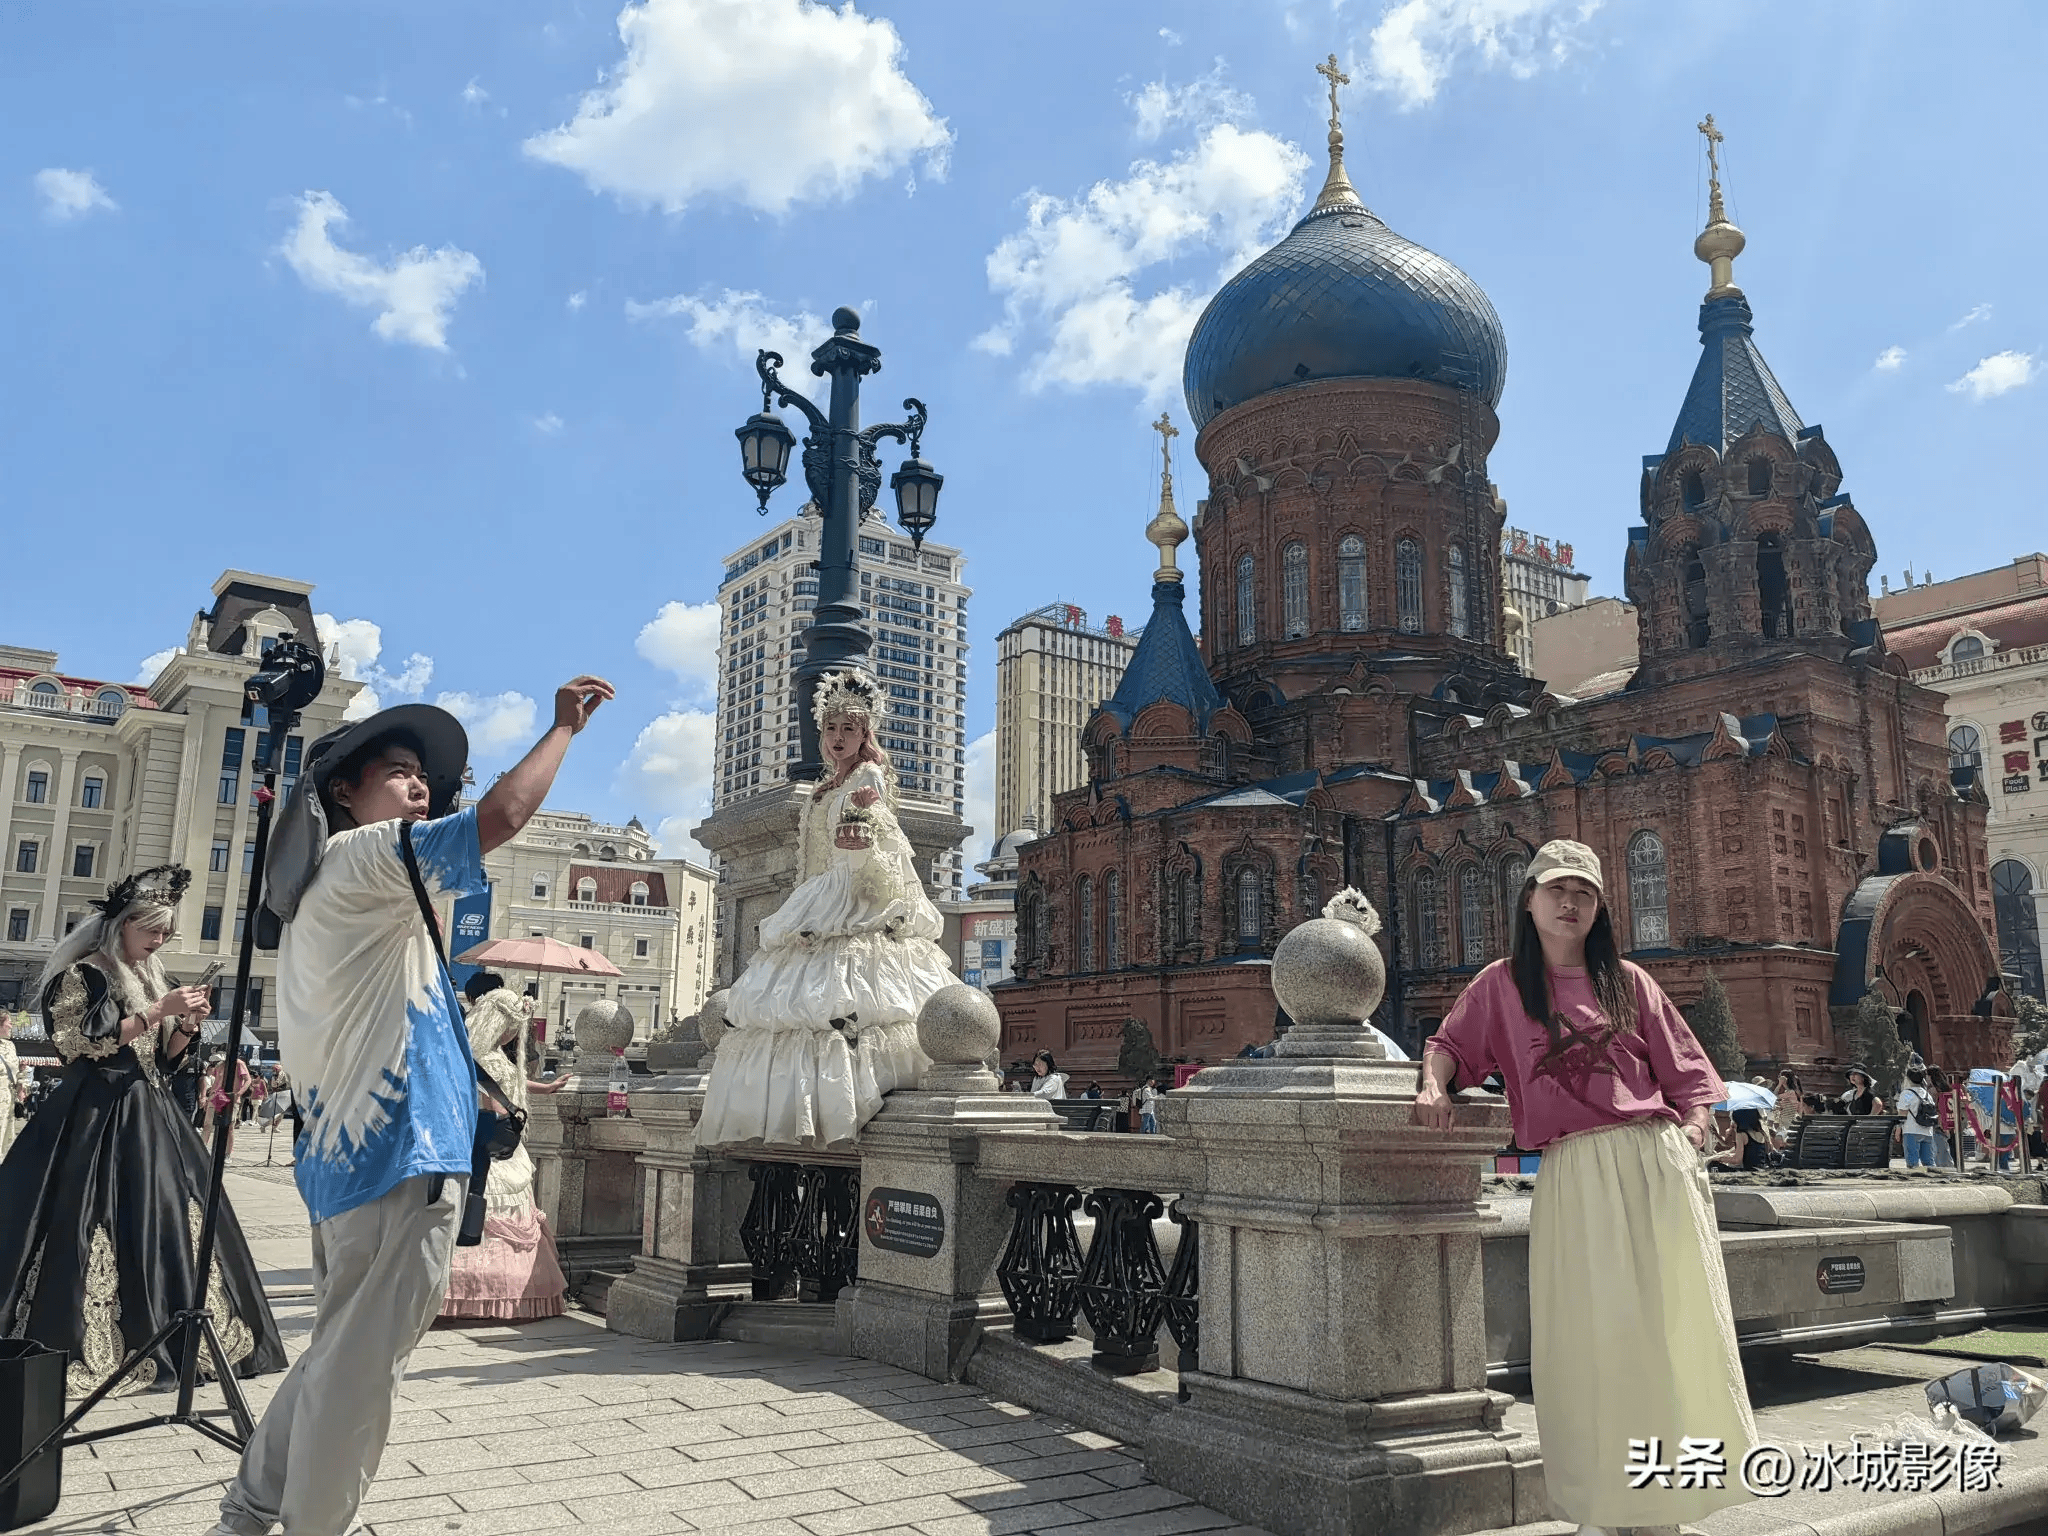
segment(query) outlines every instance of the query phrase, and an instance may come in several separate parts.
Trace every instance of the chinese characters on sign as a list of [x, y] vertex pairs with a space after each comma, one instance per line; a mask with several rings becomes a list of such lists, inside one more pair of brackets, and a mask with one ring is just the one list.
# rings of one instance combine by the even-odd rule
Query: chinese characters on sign
[[876, 1248], [917, 1257], [932, 1257], [940, 1252], [945, 1236], [944, 1212], [936, 1197], [925, 1193], [880, 1187], [869, 1194], [865, 1203], [863, 1225], [869, 1243]]

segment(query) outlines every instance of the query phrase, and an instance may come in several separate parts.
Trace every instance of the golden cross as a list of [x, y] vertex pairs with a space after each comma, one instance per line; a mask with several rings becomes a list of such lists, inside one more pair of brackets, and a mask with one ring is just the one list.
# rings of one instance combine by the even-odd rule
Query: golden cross
[[1333, 130], [1337, 129], [1339, 122], [1337, 91], [1338, 85], [1351, 83], [1351, 77], [1339, 68], [1337, 56], [1332, 52], [1326, 62], [1314, 66], [1317, 72], [1325, 76], [1329, 83], [1331, 112], [1330, 125]]
[[1713, 116], [1710, 112], [1696, 127], [1706, 140], [1710, 161], [1710, 181], [1718, 185], [1718, 169], [1717, 146], [1726, 137], [1716, 128]]
[[1163, 467], [1170, 474], [1170, 440], [1180, 435], [1177, 428], [1172, 424], [1169, 414], [1163, 411], [1161, 417], [1150, 426], [1161, 435], [1162, 443]]

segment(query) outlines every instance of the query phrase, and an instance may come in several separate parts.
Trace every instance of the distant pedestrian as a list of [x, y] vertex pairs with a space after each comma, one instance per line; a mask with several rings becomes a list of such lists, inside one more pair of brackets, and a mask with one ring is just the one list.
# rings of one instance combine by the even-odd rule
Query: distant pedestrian
[[1102, 1095], [1099, 1083], [1091, 1080], [1087, 1085], [1081, 1096], [1085, 1099], [1092, 1100], [1100, 1100]]
[[1939, 1123], [1938, 1113], [1924, 1068], [1908, 1068], [1905, 1085], [1897, 1098], [1897, 1108], [1904, 1117], [1897, 1133], [1908, 1170], [1924, 1167], [1931, 1171], [1935, 1167], [1934, 1144]]
[[1868, 1116], [1882, 1111], [1882, 1102], [1874, 1093], [1872, 1080], [1868, 1072], [1859, 1066], [1851, 1066], [1847, 1072], [1848, 1086], [1838, 1099], [1843, 1112], [1853, 1116]]
[[1138, 1088], [1134, 1096], [1140, 1131], [1144, 1133], [1156, 1134], [1158, 1129], [1156, 1112], [1159, 1095], [1157, 1078], [1148, 1078]]
[[1067, 1096], [1067, 1075], [1057, 1071], [1055, 1059], [1049, 1051], [1040, 1051], [1033, 1059], [1032, 1065], [1034, 1076], [1030, 1091], [1035, 1095], [1043, 1098], [1064, 1100]]

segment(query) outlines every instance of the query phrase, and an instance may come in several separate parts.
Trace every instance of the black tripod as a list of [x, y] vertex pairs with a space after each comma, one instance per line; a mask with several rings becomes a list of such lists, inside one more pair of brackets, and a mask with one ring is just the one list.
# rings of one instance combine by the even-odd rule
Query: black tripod
[[[232, 1106], [215, 1124], [210, 1181], [194, 1269], [197, 1303], [173, 1315], [149, 1340], [129, 1353], [118, 1368], [0, 1480], [0, 1491], [12, 1485], [52, 1448], [80, 1445], [165, 1425], [188, 1426], [231, 1450], [241, 1451], [253, 1432], [254, 1422], [205, 1302], [213, 1270], [224, 1176], [233, 1121]], [[298, 725], [303, 708], [317, 698], [325, 676], [319, 650], [288, 639], [273, 646], [245, 690], [250, 701], [268, 708], [268, 730], [259, 737], [258, 767], [263, 773], [236, 975], [224, 1070], [235, 1073], [239, 1060], [279, 762], [285, 740]], [[71, 1431], [157, 1351], [178, 1342], [179, 1393], [174, 1411], [79, 1434]], [[225, 1399], [225, 1411], [202, 1412], [195, 1407], [201, 1348], [206, 1348]], [[224, 1416], [233, 1422], [231, 1430], [214, 1421]]]

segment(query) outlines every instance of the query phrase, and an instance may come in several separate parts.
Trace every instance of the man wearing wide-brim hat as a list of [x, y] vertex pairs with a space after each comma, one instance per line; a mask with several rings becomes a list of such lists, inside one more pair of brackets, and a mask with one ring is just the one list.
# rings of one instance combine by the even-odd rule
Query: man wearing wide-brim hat
[[278, 957], [277, 1008], [280, 1053], [306, 1119], [296, 1146], [295, 1177], [311, 1216], [316, 1315], [308, 1347], [278, 1389], [223, 1500], [216, 1536], [263, 1536], [281, 1521], [287, 1533], [346, 1532], [381, 1457], [407, 1359], [443, 1303], [479, 1110], [475, 1071], [460, 1010], [407, 862], [409, 853], [427, 898], [483, 889], [482, 855], [510, 840], [540, 807], [573, 737], [614, 690], [602, 679], [582, 675], [555, 692], [553, 727], [477, 804], [455, 811], [469, 744], [458, 720], [425, 704], [395, 707], [313, 742], [266, 859], [264, 905], [284, 922]]

